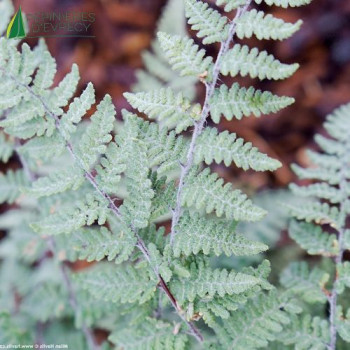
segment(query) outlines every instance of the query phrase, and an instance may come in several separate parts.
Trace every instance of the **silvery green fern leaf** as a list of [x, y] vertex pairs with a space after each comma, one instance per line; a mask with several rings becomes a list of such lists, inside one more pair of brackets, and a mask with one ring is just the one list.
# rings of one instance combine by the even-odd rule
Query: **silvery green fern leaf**
[[195, 169], [192, 170], [185, 181], [185, 184], [182, 197], [182, 204], [190, 207], [192, 206], [199, 210], [204, 209], [208, 213], [214, 212], [219, 217], [225, 215], [227, 219], [234, 219], [238, 221], [256, 221], [261, 219], [266, 214], [264, 210], [253, 205], [246, 195], [239, 190], [233, 190], [231, 184], [224, 184], [223, 179], [219, 178], [216, 173], [210, 173], [210, 169], [206, 168], [200, 173]]
[[294, 99], [289, 97], [283, 96], [281, 97], [266, 91], [257, 90], [252, 87], [248, 88], [240, 87], [238, 83], [234, 83], [230, 89], [224, 84], [221, 85], [219, 89], [216, 89], [211, 99], [210, 108], [211, 117], [215, 123], [219, 123], [222, 114], [228, 121], [234, 118], [240, 120], [243, 116], [247, 117], [253, 115], [259, 117], [263, 114], [275, 113], [284, 108], [294, 103]]
[[329, 276], [326, 272], [316, 267], [310, 270], [306, 262], [292, 263], [282, 272], [281, 276], [280, 281], [283, 287], [287, 290], [298, 295], [307, 302], [312, 303], [320, 302], [321, 303], [327, 303], [327, 298], [323, 291], [328, 280]]
[[203, 38], [203, 44], [210, 44], [216, 42], [220, 42], [226, 40], [228, 35], [228, 30], [227, 19], [225, 16], [221, 16], [219, 12], [210, 8], [208, 4], [204, 2], [196, 0], [185, 0], [185, 14], [188, 19], [188, 23], [191, 25], [191, 29], [198, 31], [196, 35], [200, 38]]
[[257, 148], [252, 146], [251, 142], [245, 143], [242, 138], [237, 138], [236, 134], [231, 134], [226, 131], [218, 133], [217, 129], [207, 127], [203, 132], [198, 139], [196, 147], [195, 162], [197, 164], [204, 160], [208, 165], [214, 162], [219, 163], [224, 162], [225, 166], [230, 166], [233, 161], [236, 166], [245, 170], [252, 169], [259, 171], [275, 170], [281, 166], [280, 162], [267, 156], [267, 155], [259, 152]]
[[270, 55], [265, 51], [258, 52], [260, 51], [256, 48], [250, 49], [245, 45], [236, 44], [222, 57], [221, 73], [224, 75], [230, 75], [233, 77], [240, 73], [243, 77], [249, 75], [252, 79], [257, 77], [261, 80], [263, 79], [278, 80], [288, 78], [298, 69], [299, 65], [297, 64], [283, 64], [272, 55]]
[[204, 218], [197, 214], [186, 211], [182, 216], [176, 229], [177, 235], [173, 247], [175, 257], [179, 257], [182, 254], [188, 256], [192, 254], [197, 255], [200, 251], [207, 255], [213, 253], [218, 256], [223, 253], [228, 256], [233, 255], [239, 256], [244, 255], [253, 255], [267, 250], [267, 246], [261, 243], [252, 241], [237, 233], [230, 229], [229, 225], [219, 220]]
[[313, 224], [309, 223], [301, 222], [294, 220], [290, 223], [289, 229], [289, 233], [292, 239], [294, 240], [304, 249], [310, 254], [312, 255], [335, 256], [338, 252], [338, 243], [336, 235], [332, 234], [322, 231], [322, 228]]
[[152, 119], [157, 119], [162, 124], [169, 128], [172, 128], [176, 126], [176, 132], [179, 133], [191, 126], [198, 117], [199, 110], [198, 105], [192, 106], [189, 100], [183, 97], [182, 93], [175, 94], [173, 90], [169, 88], [159, 89], [160, 90], [144, 93], [146, 92], [135, 93], [137, 94], [125, 93], [124, 95], [130, 104], [140, 112], [147, 114], [148, 117]]
[[150, 278], [147, 268], [136, 268], [128, 264], [124, 264], [116, 266], [103, 264], [91, 269], [76, 276], [76, 281], [82, 288], [87, 290], [97, 299], [101, 299], [106, 301], [110, 301], [114, 303], [131, 303], [136, 302], [142, 304], [149, 300], [155, 292], [157, 281]]
[[237, 20], [237, 24], [236, 31], [237, 35], [240, 39], [253, 37], [251, 36], [254, 35], [260, 40], [265, 39], [283, 40], [290, 37], [292, 35], [301, 27], [302, 21], [300, 20], [293, 24], [285, 22], [281, 19], [276, 18], [270, 14], [266, 14], [262, 11], [258, 11], [255, 9], [249, 11], [244, 14]]
[[171, 35], [161, 32], [157, 35], [165, 55], [168, 59], [174, 70], [179, 71], [181, 76], [193, 76], [197, 78], [209, 70], [212, 64], [212, 57], [205, 57], [205, 49], [199, 49], [198, 45], [195, 45], [193, 39], [185, 38], [175, 35]]

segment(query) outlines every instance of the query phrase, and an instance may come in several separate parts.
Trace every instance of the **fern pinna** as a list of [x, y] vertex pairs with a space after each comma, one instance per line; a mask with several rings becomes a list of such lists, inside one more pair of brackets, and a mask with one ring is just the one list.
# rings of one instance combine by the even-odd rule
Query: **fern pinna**
[[[266, 346], [277, 337], [293, 315], [300, 310], [289, 295], [277, 293], [267, 281], [270, 269], [269, 262], [237, 271], [212, 266], [212, 258], [221, 254], [243, 256], [264, 252], [268, 247], [235, 231], [239, 221], [259, 221], [266, 212], [205, 166], [214, 162], [259, 171], [276, 170], [281, 164], [237, 136], [205, 125], [209, 117], [217, 124], [222, 116], [229, 120], [275, 112], [291, 104], [294, 99], [233, 84], [230, 88], [219, 84], [219, 75], [238, 75], [278, 80], [288, 78], [299, 66], [283, 64], [267, 52], [232, 42], [233, 38], [286, 39], [300, 27], [300, 21], [292, 24], [251, 8], [251, 0], [217, 0], [226, 12], [236, 11], [233, 21], [202, 1], [186, 0], [184, 11], [189, 23], [204, 44], [220, 43], [220, 51], [215, 59], [186, 35], [159, 33], [155, 56], [149, 56], [150, 61], [158, 59], [159, 49], [163, 50], [162, 58], [181, 76], [175, 80], [184, 84], [183, 76], [205, 84], [206, 96], [203, 104], [193, 103], [193, 91], [169, 86], [149, 91], [124, 94], [131, 106], [160, 123], [149, 122], [128, 111], [122, 111], [123, 123], [116, 123], [116, 113], [110, 96], [105, 96], [96, 106], [94, 89], [91, 83], [75, 98], [79, 75], [76, 64], [57, 86], [52, 87], [57, 65], [42, 40], [33, 50], [25, 42], [18, 51], [16, 40], [0, 39], [0, 67], [1, 159], [6, 162], [14, 152], [22, 164], [23, 169], [3, 175], [1, 181], [11, 186], [1, 201], [16, 202], [19, 207], [9, 211], [0, 224], [9, 234], [2, 242], [2, 280], [6, 286], [1, 293], [2, 323], [6, 325], [3, 339], [14, 339], [20, 336], [27, 341], [35, 341], [38, 327], [45, 342], [66, 332], [64, 319], [69, 318], [80, 332], [69, 329], [74, 349], [99, 348], [94, 337], [93, 328], [104, 328], [110, 332], [109, 340], [119, 349], [191, 349], [200, 346], [217, 349], [254, 349]], [[65, 262], [78, 260], [103, 261], [80, 273], [72, 273]], [[21, 299], [16, 317], [9, 318], [15, 307], [4, 303], [15, 288]], [[264, 1], [267, 5], [296, 6], [307, 4], [309, 0]], [[33, 262], [39, 265], [26, 282], [14, 280], [13, 276], [28, 276]], [[167, 235], [162, 222], [171, 215], [171, 232]], [[92, 115], [89, 123], [82, 120], [89, 110]], [[153, 80], [155, 85], [166, 83], [167, 79]], [[167, 63], [163, 60], [163, 72], [169, 72]], [[190, 138], [179, 133], [192, 130]], [[6, 0], [1, 6], [12, 7]], [[33, 305], [40, 311], [33, 312]]]
[[289, 229], [290, 237], [296, 241], [308, 254], [321, 256], [324, 260], [323, 267], [309, 268], [305, 262], [299, 263], [295, 262], [284, 271], [281, 278], [282, 285], [292, 291], [306, 302], [311, 304], [320, 303], [327, 306], [329, 317], [325, 319], [324, 310], [320, 310], [315, 307], [310, 309], [310, 314], [306, 314], [302, 322], [296, 319], [293, 323], [293, 328], [285, 337], [286, 344], [295, 344], [296, 348], [305, 349], [335, 349], [348, 348], [343, 341], [350, 342], [350, 311], [344, 312], [342, 306], [349, 306], [344, 295], [346, 287], [350, 287], [350, 263], [344, 260], [344, 252], [350, 248], [350, 231], [349, 227], [350, 201], [350, 134], [347, 126], [350, 122], [350, 103], [340, 107], [327, 117], [324, 126], [329, 136], [318, 135], [314, 138], [321, 151], [308, 151], [308, 155], [314, 166], [307, 168], [294, 165], [293, 169], [300, 179], [313, 182], [303, 186], [292, 184], [291, 189], [297, 196], [308, 198], [305, 202], [291, 208], [291, 213], [295, 218], [291, 223]]

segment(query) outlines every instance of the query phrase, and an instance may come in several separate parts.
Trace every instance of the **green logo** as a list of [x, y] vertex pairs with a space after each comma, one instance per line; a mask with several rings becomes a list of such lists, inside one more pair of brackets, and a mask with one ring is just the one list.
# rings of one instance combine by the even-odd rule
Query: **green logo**
[[11, 21], [7, 29], [7, 37], [8, 39], [13, 38], [23, 38], [26, 36], [25, 29], [23, 21], [21, 7], [20, 7]]

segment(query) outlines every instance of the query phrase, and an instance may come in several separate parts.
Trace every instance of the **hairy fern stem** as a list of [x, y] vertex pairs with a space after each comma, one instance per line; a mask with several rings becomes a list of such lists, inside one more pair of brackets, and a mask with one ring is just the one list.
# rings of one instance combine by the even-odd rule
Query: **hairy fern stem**
[[236, 31], [236, 22], [248, 9], [252, 0], [248, 0], [244, 6], [238, 8], [235, 16], [230, 25], [228, 38], [222, 43], [213, 69], [212, 79], [209, 83], [205, 82], [206, 94], [204, 103], [200, 118], [195, 124], [188, 152], [186, 158], [186, 163], [181, 165], [181, 172], [176, 197], [176, 205], [172, 215], [172, 220], [170, 238], [170, 244], [173, 245], [176, 234], [176, 227], [179, 222], [181, 214], [181, 204], [183, 189], [186, 177], [189, 173], [193, 165], [197, 139], [202, 134], [203, 128], [210, 111], [210, 106], [209, 102], [213, 95], [220, 73], [223, 55], [227, 53]]

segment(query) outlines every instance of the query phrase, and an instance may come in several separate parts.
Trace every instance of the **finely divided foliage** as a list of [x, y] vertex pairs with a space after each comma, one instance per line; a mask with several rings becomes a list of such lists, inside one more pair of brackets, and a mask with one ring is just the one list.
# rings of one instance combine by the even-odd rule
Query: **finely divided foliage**
[[[62, 319], [70, 317], [79, 331], [74, 333], [71, 347], [75, 349], [99, 349], [91, 328], [106, 328], [112, 332], [109, 339], [118, 349], [193, 349], [200, 343], [209, 349], [254, 349], [263, 347], [276, 339], [292, 315], [300, 311], [290, 296], [277, 293], [267, 281], [271, 266], [266, 260], [258, 266], [234, 270], [213, 265], [213, 256], [249, 256], [265, 251], [268, 246], [249, 239], [235, 229], [240, 221], [254, 222], [262, 219], [267, 212], [257, 206], [240, 190], [227, 183], [208, 167], [215, 162], [258, 171], [275, 170], [282, 165], [236, 135], [205, 126], [209, 116], [217, 124], [222, 116], [230, 120], [276, 112], [292, 103], [291, 98], [240, 86], [236, 82], [230, 87], [220, 85], [219, 75], [248, 75], [265, 79], [284, 79], [293, 74], [298, 65], [284, 65], [266, 52], [231, 43], [235, 36], [242, 38], [254, 35], [259, 39], [286, 39], [299, 28], [300, 22], [291, 24], [251, 8], [251, 1], [217, 1], [217, 5], [225, 5], [225, 11], [236, 10], [234, 19], [230, 20], [205, 2], [194, 0], [170, 0], [159, 27], [158, 40], [152, 46], [153, 52], [144, 56], [148, 72], [143, 72], [136, 90], [150, 82], [154, 90], [124, 94], [134, 108], [160, 123], [149, 122], [130, 112], [122, 111], [123, 123], [116, 123], [116, 113], [110, 96], [105, 96], [91, 112], [96, 97], [91, 83], [78, 94], [79, 72], [76, 65], [56, 87], [52, 87], [56, 72], [56, 64], [42, 40], [34, 50], [24, 43], [19, 49], [16, 40], [0, 39], [0, 128], [0, 157], [5, 163], [13, 154], [22, 164], [23, 170], [10, 171], [0, 178], [7, 191], [2, 191], [1, 202], [16, 203], [19, 208], [10, 210], [4, 220], [0, 220], [0, 228], [9, 232], [1, 243], [0, 256], [4, 260], [0, 272], [4, 286], [0, 296], [0, 302], [5, 311], [0, 319], [5, 325], [8, 338], [20, 331], [33, 342], [39, 326], [44, 338], [53, 330], [39, 322], [49, 321], [58, 328], [63, 327]], [[173, 8], [181, 11], [204, 45], [219, 42], [221, 47], [217, 58], [209, 57], [204, 48], [186, 35], [185, 25], [170, 25]], [[65, 262], [79, 259], [94, 261], [107, 260], [77, 274], [69, 270]], [[15, 289], [22, 301], [12, 326], [7, 318], [15, 309], [4, 301]], [[311, 219], [321, 211], [329, 222], [341, 224], [335, 212], [327, 208], [310, 207], [308, 214]], [[206, 89], [204, 104], [193, 103], [194, 81], [203, 83]], [[32, 321], [28, 305], [33, 301], [43, 317]], [[308, 1], [265, 1], [269, 4], [298, 6]], [[337, 290], [347, 287], [346, 273], [348, 267], [344, 267]], [[57, 296], [59, 306], [53, 307], [46, 296], [51, 293]], [[163, 222], [171, 217], [171, 232], [166, 234]], [[44, 297], [33, 296], [33, 287], [39, 285]], [[92, 114], [88, 123], [81, 120], [87, 113]], [[31, 264], [36, 261], [38, 266], [30, 275]], [[178, 134], [192, 128], [191, 136]], [[11, 4], [6, 0], [5, 5], [11, 13]], [[25, 243], [25, 254], [18, 250]], [[181, 76], [171, 72], [170, 66]]]
[[321, 150], [317, 152], [313, 151], [308, 153], [314, 166], [305, 169], [294, 164], [293, 169], [301, 179], [313, 180], [312, 184], [302, 186], [294, 184], [290, 188], [300, 197], [305, 197], [309, 200], [295, 207], [290, 206], [291, 213], [296, 219], [292, 221], [289, 228], [290, 236], [304, 249], [311, 255], [318, 255], [332, 260], [328, 262], [330, 275], [321, 268], [314, 268], [310, 271], [305, 263], [294, 263], [282, 274], [281, 281], [283, 285], [308, 303], [328, 303], [329, 315], [329, 320], [322, 320], [314, 313], [304, 315], [302, 321], [296, 318], [293, 322], [293, 329], [283, 336], [285, 344], [295, 344], [295, 348], [306, 349], [325, 349], [334, 350], [344, 342], [350, 342], [349, 310], [343, 313], [342, 297], [350, 284], [350, 263], [342, 261], [345, 251], [349, 249], [348, 238], [348, 223], [350, 211], [350, 135], [348, 126], [350, 122], [350, 104], [340, 107], [328, 116], [324, 125], [329, 136], [317, 135], [315, 140]]

